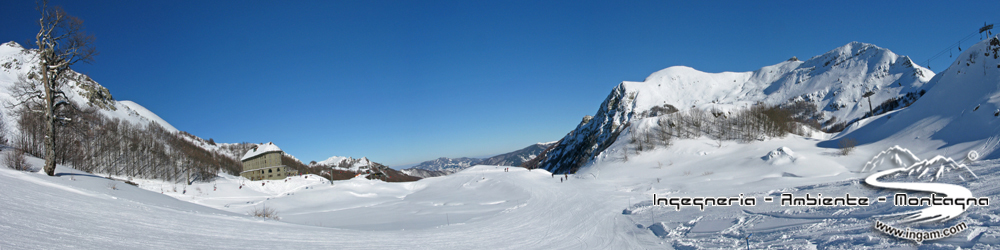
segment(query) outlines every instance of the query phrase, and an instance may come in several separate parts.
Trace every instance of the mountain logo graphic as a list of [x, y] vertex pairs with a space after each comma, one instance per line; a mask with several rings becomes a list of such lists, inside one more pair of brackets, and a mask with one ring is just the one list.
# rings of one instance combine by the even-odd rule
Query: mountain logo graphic
[[[988, 205], [988, 197], [974, 197], [969, 189], [952, 183], [963, 183], [969, 180], [979, 178], [964, 164], [956, 161], [951, 158], [939, 155], [929, 159], [922, 160], [907, 149], [898, 146], [894, 146], [881, 152], [866, 163], [861, 172], [871, 171], [885, 164], [887, 160], [894, 163], [897, 167], [877, 172], [867, 177], [864, 182], [872, 187], [917, 192], [923, 192], [930, 193], [930, 197], [916, 198], [908, 198], [906, 193], [896, 193], [895, 200], [895, 206], [910, 206], [929, 205], [928, 207], [917, 210], [888, 215], [888, 217], [903, 217], [899, 223], [911, 223], [915, 224], [945, 222], [961, 215], [973, 204], [979, 206]], [[913, 240], [919, 243], [925, 240], [938, 239], [950, 236], [962, 231], [967, 227], [964, 222], [955, 226], [935, 231], [913, 231], [909, 229], [899, 229], [879, 221], [875, 221], [875, 228], [887, 234], [906, 239]], [[979, 156], [977, 152], [971, 151], [963, 161], [975, 161]]]

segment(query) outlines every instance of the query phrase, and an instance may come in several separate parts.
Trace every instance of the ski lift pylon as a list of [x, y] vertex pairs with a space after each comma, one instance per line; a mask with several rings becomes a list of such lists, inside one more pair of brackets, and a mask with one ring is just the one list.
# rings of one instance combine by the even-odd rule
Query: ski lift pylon
[[988, 24], [988, 25], [984, 23], [984, 26], [979, 29], [979, 33], [983, 33], [983, 32], [991, 30], [993, 28], [993, 24]]

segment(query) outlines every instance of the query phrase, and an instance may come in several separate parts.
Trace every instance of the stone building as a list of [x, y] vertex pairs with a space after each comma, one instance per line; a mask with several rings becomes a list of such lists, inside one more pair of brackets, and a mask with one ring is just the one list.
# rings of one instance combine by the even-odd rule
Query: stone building
[[278, 180], [283, 179], [287, 176], [298, 174], [296, 170], [292, 170], [282, 163], [282, 157], [283, 151], [271, 142], [255, 146], [244, 155], [241, 159], [243, 170], [239, 175], [243, 177], [252, 180]]

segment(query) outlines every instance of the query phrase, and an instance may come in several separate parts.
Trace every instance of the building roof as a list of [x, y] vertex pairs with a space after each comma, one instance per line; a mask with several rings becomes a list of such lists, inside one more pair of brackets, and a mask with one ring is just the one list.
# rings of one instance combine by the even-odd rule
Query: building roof
[[245, 161], [252, 158], [265, 153], [272, 152], [282, 152], [282, 150], [272, 143], [270, 142], [265, 144], [262, 144], [248, 151], [241, 159], [241, 161]]

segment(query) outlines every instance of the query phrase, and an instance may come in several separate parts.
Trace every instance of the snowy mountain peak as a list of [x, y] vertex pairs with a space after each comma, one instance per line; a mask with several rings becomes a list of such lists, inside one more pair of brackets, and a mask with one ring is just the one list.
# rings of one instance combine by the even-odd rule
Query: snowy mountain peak
[[412, 167], [414, 169], [421, 169], [435, 171], [439, 171], [448, 174], [454, 173], [476, 165], [482, 161], [482, 159], [465, 157], [457, 158], [440, 157], [434, 160], [426, 161]]
[[[862, 66], [861, 69], [866, 69], [866, 71], [858, 72], [864, 74], [876, 73], [882, 71], [899, 71], [915, 68], [919, 69], [915, 74], [926, 76], [925, 83], [933, 74], [931, 71], [914, 64], [910, 58], [905, 56], [900, 56], [887, 49], [876, 46], [872, 44], [857, 42], [852, 42], [845, 45], [809, 59], [803, 63], [803, 67], [814, 67], [818, 68], [835, 67], [845, 68]], [[816, 72], [819, 73], [825, 72], [824, 69]]]
[[0, 43], [0, 47], [9, 47], [17, 49], [24, 49], [20, 44], [13, 41], [12, 41], [1, 44]]
[[[913, 64], [909, 58], [899, 56], [888, 50], [868, 43], [852, 42], [805, 61], [787, 60], [749, 72], [706, 73], [686, 66], [672, 66], [653, 73], [642, 82], [622, 82], [612, 90], [593, 117], [572, 131], [549, 153], [539, 166], [558, 173], [574, 171], [588, 162], [605, 149], [635, 120], [658, 116], [677, 111], [698, 110], [728, 112], [759, 104], [779, 105], [802, 101], [817, 107], [815, 118], [827, 128], [843, 125], [871, 115], [872, 109], [877, 114], [908, 105], [920, 97], [921, 93], [931, 86], [926, 84], [934, 74], [930, 71]], [[868, 91], [873, 94], [866, 99]]]
[[355, 171], [356, 172], [361, 170], [368, 169], [374, 165], [367, 157], [364, 157], [357, 159], [351, 157], [333, 156], [325, 160], [309, 165], [312, 166], [318, 166], [335, 168], [341, 170]]
[[[881, 117], [867, 121], [865, 125], [849, 129], [843, 137], [857, 138], [861, 139], [860, 143], [864, 144], [888, 138], [912, 138], [898, 143], [910, 147], [927, 144], [938, 145], [932, 148], [912, 148], [915, 153], [937, 154], [941, 151], [949, 152], [948, 147], [963, 145], [949, 151], [953, 153], [975, 150], [986, 158], [1000, 157], [1000, 146], [997, 142], [997, 136], [1000, 132], [1000, 119], [996, 110], [1000, 110], [1000, 37], [994, 36], [978, 42], [955, 56], [955, 61], [946, 69], [933, 77], [927, 84], [930, 88], [920, 100], [890, 117]], [[835, 147], [834, 143], [820, 146]]]
[[[70, 71], [68, 81], [63, 87], [62, 91], [66, 93], [69, 101], [81, 107], [93, 107], [102, 115], [110, 119], [116, 118], [136, 125], [145, 126], [151, 122], [155, 122], [168, 131], [174, 133], [178, 132], [177, 129], [149, 110], [135, 102], [114, 100], [109, 90], [86, 75]], [[14, 85], [32, 73], [37, 65], [37, 55], [33, 49], [27, 49], [15, 42], [8, 42], [0, 45], [0, 102], [15, 103], [15, 98], [9, 90]], [[15, 117], [11, 109], [3, 109], [4, 117]], [[13, 126], [7, 130], [14, 130]]]
[[343, 161], [344, 160], [348, 159], [348, 157], [334, 156], [332, 156], [327, 159], [316, 163], [316, 165], [324, 165], [335, 164]]
[[876, 46], [872, 44], [855, 41], [852, 42], [837, 48], [826, 53], [828, 54], [835, 52], [840, 55], [858, 55], [862, 53], [871, 49], [882, 52], [887, 52], [891, 53], [889, 50]]
[[810, 60], [820, 58], [840, 59], [839, 61], [847, 60], [856, 57], [883, 55], [894, 58], [899, 56], [889, 50], [872, 44], [854, 41], [847, 44], [829, 51], [821, 55], [810, 58]]
[[316, 163], [319, 165], [333, 165], [338, 164], [344, 162], [352, 162], [356, 161], [369, 162], [369, 160], [365, 157], [361, 157], [363, 158], [356, 159], [352, 157], [334, 156], [332, 156], [325, 160]]
[[706, 73], [687, 66], [672, 66], [653, 73], [644, 80], [644, 82], [662, 81], [668, 78], [676, 81], [675, 77], [695, 74], [706, 74]]

